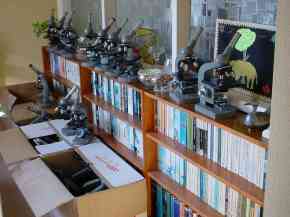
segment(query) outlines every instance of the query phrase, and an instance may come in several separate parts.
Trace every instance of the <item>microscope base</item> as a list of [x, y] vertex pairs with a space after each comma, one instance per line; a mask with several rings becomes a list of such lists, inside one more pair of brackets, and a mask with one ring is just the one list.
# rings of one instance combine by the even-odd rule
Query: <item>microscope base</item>
[[104, 70], [107, 70], [104, 72], [106, 76], [114, 78], [116, 78], [120, 75], [118, 74], [113, 72], [108, 68]]
[[118, 79], [120, 82], [129, 83], [133, 82], [138, 81], [138, 76], [130, 75], [126, 74], [126, 75], [124, 74], [120, 76], [119, 75]]
[[67, 127], [64, 128], [60, 131], [66, 136], [75, 136], [77, 134], [78, 130], [76, 129], [71, 128]]
[[84, 67], [93, 67], [97, 66], [97, 61], [93, 61], [87, 60], [83, 62], [80, 64]]
[[236, 110], [235, 108], [229, 105], [226, 107], [222, 109], [217, 109], [219, 108], [212, 107], [199, 103], [200, 104], [196, 104], [194, 108], [195, 110], [196, 111], [210, 118], [215, 119], [223, 119], [232, 117], [235, 114]]
[[92, 136], [88, 135], [84, 137], [80, 137], [82, 138], [76, 136], [73, 141], [73, 145], [86, 145], [92, 142]]
[[176, 102], [178, 103], [182, 103], [195, 104], [199, 102], [199, 98], [198, 94], [193, 93], [191, 94], [181, 94], [180, 92], [176, 91], [174, 92], [172, 92], [169, 94], [172, 99]]

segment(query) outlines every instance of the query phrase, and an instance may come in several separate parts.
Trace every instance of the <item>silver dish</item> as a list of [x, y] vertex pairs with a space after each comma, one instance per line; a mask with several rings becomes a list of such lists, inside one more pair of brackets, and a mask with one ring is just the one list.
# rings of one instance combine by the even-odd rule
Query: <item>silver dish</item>
[[145, 69], [139, 70], [138, 74], [138, 78], [141, 83], [147, 88], [152, 90], [153, 89], [157, 92], [161, 91], [168, 88], [164, 88], [173, 80], [172, 76], [167, 73], [164, 73], [161, 69], [155, 68], [151, 68], [149, 69]]

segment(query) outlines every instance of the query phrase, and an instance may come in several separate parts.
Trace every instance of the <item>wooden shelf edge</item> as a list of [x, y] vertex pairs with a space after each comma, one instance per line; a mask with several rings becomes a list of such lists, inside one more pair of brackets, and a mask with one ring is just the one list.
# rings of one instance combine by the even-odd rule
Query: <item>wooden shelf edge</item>
[[70, 88], [74, 86], [75, 86], [75, 84], [69, 80], [65, 78], [62, 77], [62, 76], [55, 74], [51, 72], [45, 72], [45, 75], [47, 78], [54, 79], [60, 82], [65, 86]]
[[240, 131], [226, 124], [226, 120], [214, 120], [194, 111], [186, 106], [183, 105], [168, 99], [165, 97], [159, 96], [154, 94], [154, 93], [147, 91], [145, 91], [145, 95], [155, 100], [158, 100], [165, 103], [166, 104], [170, 105], [187, 113], [191, 116], [195, 118], [197, 118], [212, 124], [216, 126], [217, 127], [221, 128], [228, 132], [233, 134], [259, 146], [263, 148], [268, 149], [269, 145], [267, 140], [263, 140], [263, 138], [257, 138], [246, 133]]
[[225, 217], [200, 199], [195, 195], [189, 191], [185, 188], [180, 186], [169, 178], [169, 177], [161, 172], [158, 171], [148, 172], [149, 177], [156, 182], [182, 202], [187, 205], [198, 214], [204, 217]]
[[95, 127], [93, 129], [94, 134], [98, 136], [104, 143], [110, 147], [120, 155], [126, 159], [126, 160], [132, 164], [137, 168], [143, 173], [144, 173], [144, 164], [143, 160], [130, 150], [124, 145], [120, 143], [114, 138], [103, 130]]
[[90, 102], [95, 104], [105, 110], [111, 113], [117, 117], [121, 120], [126, 122], [132, 126], [133, 127], [138, 129], [142, 131], [142, 125], [141, 121], [136, 120], [130, 115], [115, 108], [109, 103], [108, 103], [101, 98], [96, 96], [90, 95], [85, 95], [84, 98], [88, 100]]
[[260, 205], [263, 206], [264, 202], [264, 191], [255, 185], [251, 183], [244, 178], [222, 167], [216, 163], [188, 150], [180, 144], [169, 138], [159, 133], [151, 132], [153, 133], [146, 133], [146, 137], [150, 139], [156, 143], [163, 146], [167, 148], [196, 166], [219, 180], [224, 183], [228, 186]]

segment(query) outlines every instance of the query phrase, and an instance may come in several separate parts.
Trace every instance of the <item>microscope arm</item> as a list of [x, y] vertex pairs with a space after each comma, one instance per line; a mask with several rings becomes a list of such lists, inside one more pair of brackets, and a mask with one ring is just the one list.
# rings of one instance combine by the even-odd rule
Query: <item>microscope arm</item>
[[225, 65], [218, 63], [205, 63], [207, 64], [203, 64], [200, 68], [198, 72], [198, 85], [200, 89], [200, 86], [205, 79], [208, 75], [208, 73], [212, 73], [214, 69], [217, 69]]
[[72, 96], [75, 92], [79, 91], [79, 90], [78, 86], [74, 86], [63, 99], [65, 102], [69, 101]]

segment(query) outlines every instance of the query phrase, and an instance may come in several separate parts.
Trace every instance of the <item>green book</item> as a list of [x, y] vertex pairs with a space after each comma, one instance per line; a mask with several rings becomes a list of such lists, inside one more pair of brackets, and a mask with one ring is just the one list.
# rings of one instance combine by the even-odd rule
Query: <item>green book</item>
[[247, 204], [247, 200], [246, 197], [242, 197], [242, 202], [241, 215], [242, 217], [246, 217], [246, 211], [247, 207], [246, 209]]
[[166, 213], [166, 217], [171, 217], [171, 196], [169, 192], [166, 192], [166, 210], [167, 208]]
[[163, 191], [161, 186], [160, 185], [156, 185], [156, 192], [157, 190], [156, 195], [156, 216], [159, 217], [163, 217], [163, 202], [162, 191]]
[[192, 117], [188, 116], [187, 121], [187, 144], [186, 146], [188, 150], [193, 151], [193, 125], [192, 121], [193, 123]]

